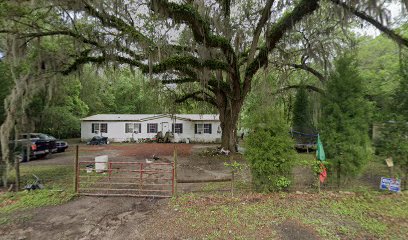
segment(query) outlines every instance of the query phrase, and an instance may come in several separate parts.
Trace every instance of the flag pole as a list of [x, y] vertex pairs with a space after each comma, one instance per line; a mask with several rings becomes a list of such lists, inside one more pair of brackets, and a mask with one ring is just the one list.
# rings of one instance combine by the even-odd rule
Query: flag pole
[[[320, 166], [320, 170], [318, 174], [317, 175], [317, 185], [319, 195], [321, 191], [320, 179], [320, 176], [321, 172], [320, 171], [322, 170]], [[316, 162], [320, 161], [317, 159], [317, 155], [315, 158], [316, 158]]]
[[[327, 175], [326, 170], [323, 164], [323, 161], [327, 160], [324, 152], [323, 146], [321, 142], [319, 134], [317, 136], [317, 146], [315, 160], [316, 158], [316, 163], [320, 162], [319, 166], [319, 170], [317, 176], [317, 183], [318, 193], [320, 193], [321, 189], [321, 183], [322, 181], [323, 182]], [[321, 176], [323, 180], [321, 181]]]

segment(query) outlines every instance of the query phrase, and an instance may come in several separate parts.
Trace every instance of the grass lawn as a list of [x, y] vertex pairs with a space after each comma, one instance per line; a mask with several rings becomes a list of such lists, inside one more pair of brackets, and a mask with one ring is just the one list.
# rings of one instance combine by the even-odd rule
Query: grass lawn
[[[43, 190], [11, 192], [0, 194], [0, 224], [5, 224], [10, 222], [12, 216], [15, 211], [51, 205], [56, 205], [64, 203], [68, 201], [74, 197], [73, 184], [74, 171], [72, 166], [34, 166], [22, 165], [20, 169], [22, 187], [27, 184], [34, 183], [35, 179], [32, 175], [33, 173], [40, 178], [45, 187]], [[15, 182], [15, 174], [8, 177], [10, 182]]]
[[[363, 192], [351, 195], [328, 192], [320, 194], [289, 194], [285, 193], [269, 194], [246, 194], [234, 198], [220, 195], [202, 196], [191, 194], [183, 195], [176, 199], [173, 199], [167, 211], [168, 215], [159, 219], [154, 219], [151, 224], [152, 234], [162, 234], [169, 237], [196, 239], [408, 239], [408, 194], [393, 194], [381, 193], [373, 192]], [[160, 229], [160, 233], [153, 233], [154, 229]]]

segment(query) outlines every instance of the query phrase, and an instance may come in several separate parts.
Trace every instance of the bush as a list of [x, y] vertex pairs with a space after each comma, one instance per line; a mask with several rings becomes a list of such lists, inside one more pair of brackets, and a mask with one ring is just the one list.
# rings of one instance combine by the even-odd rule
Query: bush
[[249, 163], [251, 169], [253, 185], [257, 191], [264, 192], [284, 190], [288, 188], [291, 182], [290, 178], [295, 157], [294, 143], [288, 132], [288, 127], [284, 122], [279, 112], [273, 110], [254, 117], [251, 124], [253, 130], [249, 135], [247, 139], [247, 148], [245, 154], [246, 158]]

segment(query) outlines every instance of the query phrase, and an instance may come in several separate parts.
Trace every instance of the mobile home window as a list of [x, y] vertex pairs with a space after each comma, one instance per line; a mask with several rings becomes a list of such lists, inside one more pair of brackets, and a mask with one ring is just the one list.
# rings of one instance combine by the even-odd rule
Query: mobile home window
[[204, 133], [206, 133], [211, 134], [212, 132], [212, 125], [210, 124], [204, 124]]
[[97, 133], [95, 134], [102, 133], [107, 133], [108, 129], [107, 123], [92, 123], [92, 133]]
[[182, 134], [183, 132], [183, 124], [181, 123], [174, 123], [176, 124], [172, 124], [172, 131], [173, 133], [177, 133]]
[[141, 124], [139, 123], [126, 123], [125, 126], [125, 133], [141, 133]]
[[108, 128], [107, 123], [101, 123], [100, 125], [100, 129], [102, 133], [107, 133], [108, 132]]
[[157, 133], [158, 125], [157, 123], [148, 123], [147, 126], [147, 133]]
[[92, 123], [92, 133], [99, 133], [99, 123]]
[[195, 134], [201, 134], [205, 133], [210, 134], [212, 133], [212, 124], [195, 124]]

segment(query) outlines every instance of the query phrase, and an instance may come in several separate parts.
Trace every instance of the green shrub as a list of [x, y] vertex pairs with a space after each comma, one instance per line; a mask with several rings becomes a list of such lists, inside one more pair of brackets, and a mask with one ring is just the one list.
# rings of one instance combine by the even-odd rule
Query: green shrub
[[279, 112], [272, 110], [265, 113], [253, 117], [252, 124], [253, 131], [250, 133], [247, 139], [247, 148], [245, 154], [246, 158], [249, 163], [251, 169], [253, 185], [257, 191], [265, 192], [281, 190], [285, 190], [289, 187], [293, 163], [295, 158], [294, 143], [288, 132], [288, 127], [284, 122]]

